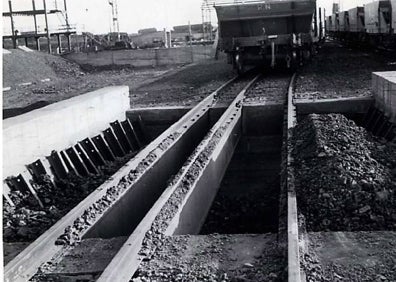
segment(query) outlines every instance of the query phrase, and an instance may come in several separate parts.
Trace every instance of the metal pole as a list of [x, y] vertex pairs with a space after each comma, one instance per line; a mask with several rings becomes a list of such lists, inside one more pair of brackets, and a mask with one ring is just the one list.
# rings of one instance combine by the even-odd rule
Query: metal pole
[[194, 58], [192, 44], [192, 33], [190, 21], [188, 22], [189, 30], [189, 40], [190, 46], [191, 56], [191, 60], [192, 64], [194, 62]]
[[117, 24], [117, 38], [119, 42], [120, 40], [120, 30], [119, 26], [118, 13], [118, 5], [117, 0], [115, 0], [115, 8]]
[[211, 10], [209, 7], [209, 21], [208, 25], [210, 37], [210, 40], [211, 42], [213, 38], [213, 34], [211, 22], [212, 18], [211, 14]]
[[318, 35], [318, 20], [317, 15], [318, 17], [317, 9], [315, 6], [314, 17], [314, 36], [317, 37]]
[[58, 46], [59, 50], [59, 54], [63, 53], [62, 52], [62, 49], [61, 44], [62, 46], [61, 35], [59, 34], [57, 34]]
[[37, 35], [38, 32], [37, 27], [37, 22], [36, 11], [35, 0], [32, 0], [32, 3], [34, 15], [33, 14], [34, 18], [35, 34]]
[[324, 23], [324, 27], [325, 33], [324, 34], [324, 38], [326, 38], [327, 24], [328, 24], [326, 20], [326, 10], [324, 7], [323, 11], [323, 15], [325, 22]]
[[71, 51], [72, 47], [71, 46], [71, 40], [70, 36], [72, 35], [68, 34], [67, 35], [67, 41], [68, 47], [68, 51]]
[[319, 39], [321, 42], [323, 35], [323, 30], [322, 15], [322, 8], [319, 8]]
[[205, 39], [205, 21], [204, 10], [204, 6], [202, 6], [202, 24], [203, 36], [204, 41]]
[[46, 0], [43, 0], [44, 9], [45, 13], [45, 20], [47, 35], [48, 52], [51, 54], [52, 53], [51, 42], [50, 33], [48, 24], [48, 20], [46, 4]]
[[69, 21], [68, 16], [67, 6], [67, 2], [68, 1], [64, 0], [64, 4], [65, 16], [67, 31], [71, 30], [70, 29]]
[[10, 19], [11, 21], [12, 36], [13, 48], [16, 49], [17, 47], [16, 37], [14, 23], [13, 16], [12, 5], [11, 0], [9, 0]]

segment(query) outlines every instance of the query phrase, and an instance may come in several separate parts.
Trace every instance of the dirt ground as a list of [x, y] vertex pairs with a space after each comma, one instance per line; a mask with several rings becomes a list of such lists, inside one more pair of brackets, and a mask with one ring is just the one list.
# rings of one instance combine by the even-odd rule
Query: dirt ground
[[295, 89], [296, 98], [304, 98], [315, 99], [364, 96], [371, 96], [371, 73], [381, 71], [392, 71], [396, 70], [396, 56], [372, 52], [364, 52], [356, 49], [352, 50], [333, 42], [328, 42], [319, 49], [319, 53], [313, 58], [313, 60], [301, 69], [297, 77]]
[[396, 281], [396, 250], [395, 246], [396, 232], [323, 232], [321, 233], [309, 233], [307, 242], [308, 252], [304, 254], [303, 267], [307, 275], [307, 282], [334, 282], [349, 281], [380, 281], [385, 282], [392, 281]]
[[193, 106], [199, 103], [203, 99], [217, 89], [223, 84], [235, 76], [232, 70], [232, 67], [222, 60], [214, 61], [208, 61], [193, 65], [187, 67], [181, 71], [160, 79], [152, 83], [146, 84], [131, 91], [131, 107], [137, 107], [164, 106]]
[[182, 70], [176, 67], [174, 68], [152, 69], [138, 70], [112, 70], [90, 73], [84, 73], [78, 76], [62, 77], [56, 77], [52, 80], [48, 82], [37, 82], [28, 86], [20, 86], [12, 90], [3, 92], [3, 109], [22, 108], [40, 102], [47, 102], [48, 104], [60, 101], [108, 86], [126, 85], [133, 89], [143, 84], [154, 80], [163, 75], [172, 73]]
[[[3, 92], [3, 109], [7, 109], [5, 116], [23, 113], [20, 108], [30, 106], [29, 110], [62, 100], [107, 86], [118, 85], [128, 85], [130, 89], [132, 107], [172, 106], [193, 106], [228, 80], [235, 76], [231, 66], [226, 63], [224, 59], [202, 62], [185, 66], [171, 66], [166, 68], [144, 69], [132, 69], [85, 71], [75, 64], [68, 62], [60, 57], [37, 52], [27, 52], [20, 50], [12, 50], [12, 54], [3, 54], [4, 62], [3, 87], [11, 86], [11, 90]], [[336, 43], [329, 42], [320, 48], [319, 53], [312, 61], [300, 70], [296, 83], [296, 96], [303, 98], [328, 98], [371, 95], [371, 72], [396, 70], [396, 59], [389, 55], [352, 50], [341, 46]], [[18, 83], [33, 82], [31, 86], [17, 86]], [[51, 80], [46, 82], [39, 81], [47, 78]], [[271, 88], [271, 84], [262, 86]]]

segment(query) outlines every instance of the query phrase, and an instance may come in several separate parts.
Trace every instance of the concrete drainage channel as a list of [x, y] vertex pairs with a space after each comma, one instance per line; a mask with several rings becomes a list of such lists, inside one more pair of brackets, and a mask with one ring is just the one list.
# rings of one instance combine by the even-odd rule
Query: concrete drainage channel
[[[261, 107], [245, 107], [243, 102], [250, 91], [239, 95], [190, 156], [176, 176], [172, 180], [164, 192], [131, 235], [97, 281], [127, 281], [133, 278], [137, 281], [161, 280], [170, 281], [188, 281], [196, 279], [212, 281], [228, 280], [227, 271], [238, 265], [233, 274], [250, 275], [253, 281], [264, 281], [280, 279], [284, 275], [285, 257], [283, 253], [278, 247], [277, 235], [278, 223], [280, 156], [282, 125], [283, 109], [284, 97], [277, 97], [278, 101], [262, 107], [276, 107], [275, 111], [271, 110], [263, 111]], [[227, 229], [240, 222], [242, 216], [250, 216], [246, 206], [243, 214], [235, 214], [229, 223], [222, 226], [215, 226], [221, 224], [215, 216], [219, 214], [218, 205], [228, 205], [227, 200], [222, 198], [229, 192], [237, 195], [236, 201], [251, 193], [257, 195], [257, 202], [251, 196], [250, 201], [259, 213], [254, 220], [255, 226], [248, 226], [242, 230], [235, 229], [233, 236]], [[250, 173], [255, 174], [256, 179], [251, 179], [245, 183], [245, 187], [238, 187], [238, 174], [246, 179], [251, 177]], [[277, 127], [252, 127], [247, 124], [265, 124], [266, 122], [281, 125]], [[264, 203], [260, 200], [272, 193], [271, 198]], [[256, 159], [257, 163], [251, 163], [253, 155], [263, 157]], [[260, 218], [269, 209], [274, 209], [270, 214]], [[239, 172], [233, 172], [236, 166], [241, 166]], [[265, 120], [271, 113], [273, 119]], [[232, 186], [231, 191], [226, 190], [228, 185]], [[291, 81], [289, 76], [283, 80]], [[264, 176], [267, 181], [261, 182]], [[234, 212], [240, 212], [237, 207]], [[237, 201], [231, 204], [238, 205]]]
[[[316, 263], [310, 257], [309, 249], [315, 249], [308, 240], [325, 241], [327, 249], [332, 247], [333, 241], [320, 233], [305, 233], [299, 214], [306, 212], [297, 181], [301, 177], [294, 161], [295, 134], [296, 111], [303, 115], [311, 114], [309, 108], [332, 113], [335, 101], [315, 103], [293, 103], [293, 91], [289, 76], [255, 78], [251, 75], [231, 81], [203, 101], [193, 109], [167, 109], [161, 114], [158, 109], [136, 111], [152, 117], [151, 134], [159, 136], [102, 185], [5, 267], [6, 281], [25, 281], [33, 277], [33, 281], [154, 281], [192, 281], [196, 279], [206, 281], [227, 281], [235, 279], [254, 281], [304, 281], [306, 275], [313, 275]], [[362, 121], [361, 115], [369, 109], [370, 101], [360, 101], [358, 108], [353, 98], [350, 103], [343, 101], [342, 112]], [[158, 122], [160, 114], [166, 117], [166, 123]], [[365, 206], [361, 213], [369, 211]], [[370, 111], [366, 119], [373, 115]]]
[[[115, 238], [111, 246], [124, 243], [122, 237], [129, 235], [161, 194], [165, 188], [169, 178], [176, 173], [193, 150], [208, 131], [210, 126], [209, 111], [218, 100], [226, 100], [240, 92], [252, 78], [247, 77], [232, 80], [208, 97], [164, 132], [137, 155], [107, 181], [74, 208], [63, 218], [31, 244], [5, 267], [5, 273], [6, 281], [24, 281], [35, 275], [39, 266], [40, 269], [34, 279], [46, 279], [50, 277], [63, 277], [62, 271], [50, 266], [61, 257], [65, 257], [73, 251], [75, 243], [83, 241], [76, 245], [84, 245], [84, 241], [92, 241], [87, 248], [100, 245], [101, 239]], [[80, 269], [70, 274], [71, 276], [78, 275], [79, 271], [88, 271]], [[95, 237], [100, 239], [95, 241]], [[216, 121], [212, 119], [212, 123]]]

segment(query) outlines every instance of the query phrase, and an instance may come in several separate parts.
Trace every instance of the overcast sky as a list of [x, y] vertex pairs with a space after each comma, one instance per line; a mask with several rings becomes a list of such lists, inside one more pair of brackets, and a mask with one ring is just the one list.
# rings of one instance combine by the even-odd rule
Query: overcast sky
[[[201, 5], [204, 0], [118, 0], [120, 31], [125, 31], [131, 33], [143, 28], [156, 27], [157, 29], [170, 28], [176, 25], [188, 24], [188, 20], [192, 23], [202, 23]], [[111, 21], [111, 9], [108, 0], [67, 0], [70, 22], [77, 23], [79, 31], [89, 31], [95, 33], [106, 33], [110, 31]], [[26, 17], [17, 17], [15, 21], [17, 29], [21, 31], [29, 31], [34, 30], [33, 19]], [[340, 2], [342, 8], [347, 9], [373, 1], [371, 0], [342, 0], [335, 2]], [[31, 9], [32, 5], [32, 0], [12, 0], [14, 10], [27, 9]], [[326, 8], [328, 15], [331, 10], [333, 0], [317, 0], [318, 6]], [[50, 9], [54, 7], [56, 1], [60, 7], [63, 7], [63, 0], [46, 0]], [[59, 25], [63, 19], [55, 16], [51, 16], [50, 21], [54, 26]], [[3, 32], [6, 33], [10, 30], [10, 22], [3, 17]], [[37, 8], [43, 8], [43, 0], [35, 0]], [[8, 0], [3, 0], [3, 10], [8, 11]], [[42, 16], [38, 21], [39, 26], [44, 28], [44, 20]], [[211, 17], [213, 22], [217, 21], [214, 12]]]

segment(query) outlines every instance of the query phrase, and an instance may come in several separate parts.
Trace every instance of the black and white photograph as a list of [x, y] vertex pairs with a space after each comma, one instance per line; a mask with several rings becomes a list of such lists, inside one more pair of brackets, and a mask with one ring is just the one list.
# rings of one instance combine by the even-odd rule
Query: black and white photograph
[[396, 0], [2, 0], [2, 195], [2, 233], [0, 277], [6, 282], [391, 282], [396, 282]]

